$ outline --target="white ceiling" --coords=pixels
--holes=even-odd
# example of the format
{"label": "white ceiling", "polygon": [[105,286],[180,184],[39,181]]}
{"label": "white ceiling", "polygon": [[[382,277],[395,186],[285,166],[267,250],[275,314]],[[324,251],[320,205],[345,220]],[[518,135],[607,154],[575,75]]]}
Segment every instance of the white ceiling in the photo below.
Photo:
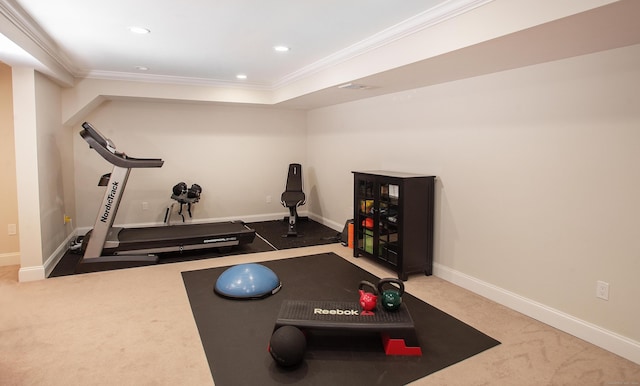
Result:
{"label": "white ceiling", "polygon": [[[560,1],[516,0],[165,0],[0,0],[0,60],[12,65],[35,63],[45,69],[44,74],[70,74],[61,83],[71,84],[68,79],[78,78],[137,80],[149,82],[229,87],[272,93],[271,103],[287,107],[312,108],[399,91],[640,43],[640,0],[566,0]],[[349,82],[373,86],[362,90],[337,89],[337,85]],[[134,35],[127,28],[132,26],[142,26],[152,31],[146,35]],[[274,45],[287,45],[291,51],[283,53],[273,51]],[[246,74],[247,80],[236,80],[236,74]],[[148,67],[147,71],[139,71],[136,66]],[[428,35],[435,28],[440,32]]]}
{"label": "white ceiling", "polygon": [[[65,56],[66,64],[75,76],[153,76],[216,82],[238,82],[236,74],[247,74],[244,84],[270,87],[294,73],[386,30],[399,28],[411,18],[429,11],[448,0],[189,0],[185,1],[167,0],[15,0],[55,43]],[[152,33],[137,36],[127,29],[132,26],[141,26],[149,29]],[[291,47],[289,52],[279,53],[272,50],[277,44]],[[149,71],[138,71],[135,66],[145,66]]]}

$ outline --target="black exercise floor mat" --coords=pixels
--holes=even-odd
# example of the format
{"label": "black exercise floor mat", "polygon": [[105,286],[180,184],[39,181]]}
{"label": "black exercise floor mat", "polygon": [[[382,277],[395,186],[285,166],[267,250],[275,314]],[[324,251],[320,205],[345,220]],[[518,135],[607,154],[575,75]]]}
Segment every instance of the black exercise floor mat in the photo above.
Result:
{"label": "black exercise floor mat", "polygon": [[279,220],[249,223],[246,225],[256,230],[257,234],[264,238],[278,250],[327,244],[339,242],[339,232],[315,221],[308,219],[300,219],[297,224],[298,237],[282,237],[287,234],[288,226],[288,221]]}
{"label": "black exercise floor mat", "polygon": [[213,292],[214,283],[226,267],[183,272],[182,277],[215,384],[219,386],[236,385],[270,385],[293,384],[316,385],[403,385],[479,353],[501,343],[496,340],[405,292],[403,300],[413,318],[423,356],[385,356],[379,337],[366,334],[331,338],[329,334],[316,341],[309,340],[304,362],[296,368],[289,370],[278,367],[266,350],[283,300],[340,301],[358,301],[358,285],[361,280],[376,282],[379,278],[331,253],[260,263],[276,272],[284,287],[275,295],[259,300],[232,300],[220,297]]}

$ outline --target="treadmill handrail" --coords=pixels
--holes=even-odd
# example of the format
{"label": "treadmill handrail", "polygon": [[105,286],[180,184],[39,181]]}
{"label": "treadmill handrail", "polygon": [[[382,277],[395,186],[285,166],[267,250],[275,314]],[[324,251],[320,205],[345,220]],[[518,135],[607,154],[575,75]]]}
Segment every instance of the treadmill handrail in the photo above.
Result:
{"label": "treadmill handrail", "polygon": [[130,157],[123,153],[115,151],[114,147],[112,151],[108,146],[109,142],[96,130],[88,123],[86,122],[82,125],[83,129],[80,133],[81,136],[89,145],[93,149],[106,160],[113,165],[125,168],[143,168],[162,167],[164,162],[162,159],[152,158],[138,158]]}

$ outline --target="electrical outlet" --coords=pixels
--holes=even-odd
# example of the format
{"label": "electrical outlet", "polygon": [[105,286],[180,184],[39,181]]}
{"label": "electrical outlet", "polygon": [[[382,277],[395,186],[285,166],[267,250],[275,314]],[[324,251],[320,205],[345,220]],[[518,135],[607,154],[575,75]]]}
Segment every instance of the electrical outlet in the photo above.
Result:
{"label": "electrical outlet", "polygon": [[603,281],[597,281],[596,292],[596,296],[601,299],[606,300],[610,299],[609,298],[609,283],[607,283]]}
{"label": "electrical outlet", "polygon": [[266,202],[267,203],[271,203],[272,199],[271,195],[267,195],[265,200]]}
{"label": "electrical outlet", "polygon": [[149,205],[148,202],[142,202],[142,210],[147,210],[149,209]]}
{"label": "electrical outlet", "polygon": [[8,224],[8,235],[16,235],[17,233],[17,228],[16,224]]}

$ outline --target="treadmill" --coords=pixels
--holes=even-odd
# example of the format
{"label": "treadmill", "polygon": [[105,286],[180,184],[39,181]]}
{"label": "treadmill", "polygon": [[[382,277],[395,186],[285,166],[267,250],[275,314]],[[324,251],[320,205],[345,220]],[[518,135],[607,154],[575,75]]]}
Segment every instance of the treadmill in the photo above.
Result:
{"label": "treadmill", "polygon": [[125,268],[156,264],[158,260],[157,253],[175,252],[226,247],[252,243],[255,237],[255,231],[240,221],[130,228],[112,227],[131,169],[137,168],[158,168],[163,166],[164,160],[153,158],[134,158],[116,150],[115,145],[86,121],[80,134],[89,146],[114,166],[111,173],[103,175],[98,185],[107,187],[93,228],[84,238],[82,244],[83,257],[76,267],[76,272],[90,272],[108,269]]}

